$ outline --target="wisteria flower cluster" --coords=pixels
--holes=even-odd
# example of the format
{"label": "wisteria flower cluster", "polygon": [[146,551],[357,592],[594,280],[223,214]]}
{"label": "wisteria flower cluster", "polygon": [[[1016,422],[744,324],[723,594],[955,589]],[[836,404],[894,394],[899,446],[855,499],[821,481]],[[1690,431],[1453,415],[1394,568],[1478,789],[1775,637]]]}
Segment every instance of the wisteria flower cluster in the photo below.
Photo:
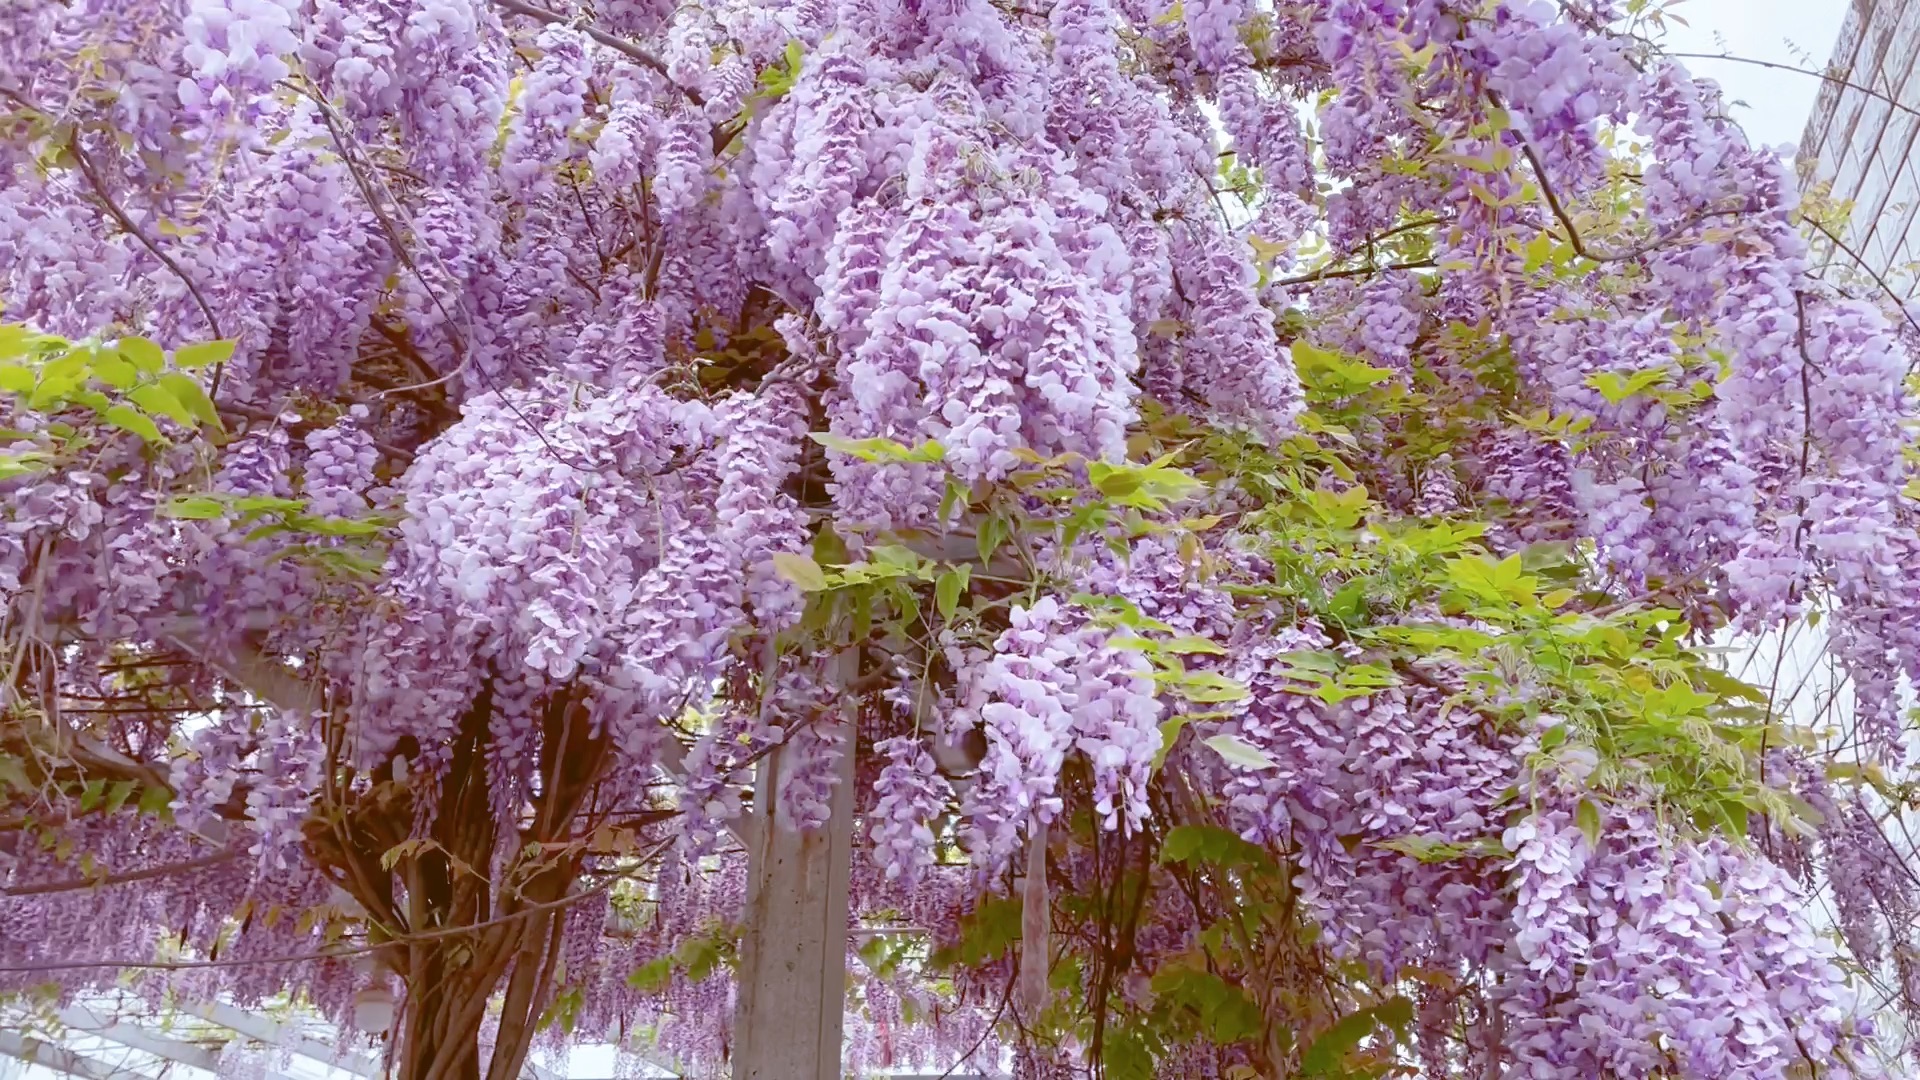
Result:
{"label": "wisteria flower cluster", "polygon": [[[300,998],[412,1079],[518,1074],[537,1046],[605,1038],[711,1076],[727,1071],[772,837],[824,852],[819,881],[852,881],[849,954],[848,1068],[955,1064],[1036,1076],[1375,1075],[1686,1078],[1880,1075],[1901,1026],[1862,1015],[1862,986],[1895,984],[1920,1022],[1912,853],[1886,830],[1908,807],[1905,699],[1920,678],[1920,542],[1912,499],[1911,315],[1814,278],[1794,173],[1729,122],[1718,93],[1648,43],[1641,5],[1529,0],[1051,0],[713,0],[26,0],[0,20],[0,997],[123,983],[153,1000]],[[1713,635],[1798,632],[1814,619],[1852,692],[1837,758],[1781,726],[1777,701],[1709,662]],[[1833,894],[1842,952],[1813,929],[1819,892]]]}

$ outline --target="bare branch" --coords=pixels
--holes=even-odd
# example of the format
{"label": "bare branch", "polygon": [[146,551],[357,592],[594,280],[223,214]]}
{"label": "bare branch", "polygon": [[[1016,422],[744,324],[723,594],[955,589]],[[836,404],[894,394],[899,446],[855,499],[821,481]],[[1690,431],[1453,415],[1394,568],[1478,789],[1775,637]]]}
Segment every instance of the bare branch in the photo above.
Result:
{"label": "bare branch", "polygon": [[[182,282],[208,323],[215,340],[224,338],[218,318],[194,281],[174,259],[157,245],[126,213],[111,196],[82,146],[77,131],[69,138],[69,148],[81,173],[110,216]],[[217,397],[220,379],[217,370],[208,397]]]}
{"label": "bare branch", "polygon": [[1782,63],[1720,53],[1666,52],[1667,56],[1681,58],[1716,59],[1793,72],[1815,77],[1836,85],[1854,90],[1887,103],[1896,110],[1920,117],[1920,110],[1905,104],[1896,98],[1861,85],[1834,74]]}
{"label": "bare branch", "polygon": [[528,17],[550,25],[574,25],[593,40],[624,55],[638,63],[659,73],[696,107],[705,106],[704,98],[695,90],[681,86],[673,80],[667,66],[661,59],[645,49],[591,25],[584,25],[571,16],[561,14],[518,0],[493,0],[503,10]]}
{"label": "bare branch", "polygon": [[1587,246],[1555,191],[1543,165],[1533,151],[1530,141],[1523,138],[1521,144],[1522,153],[1530,164],[1549,208],[1566,233],[1570,245],[1579,256],[1598,263],[1624,262],[1640,258],[1663,247],[1703,222],[1718,217],[1738,216],[1741,211],[1731,210],[1706,211],[1694,214],[1686,220],[1639,245],[1619,252],[1596,251]]}
{"label": "bare branch", "polygon": [[229,861],[241,854],[241,849],[234,848],[199,858],[115,874],[76,878],[14,886],[0,887],[0,894],[11,896],[30,896],[77,891],[143,881],[196,871]]}
{"label": "bare branch", "polygon": [[1407,262],[1384,265],[1376,265],[1336,270],[1324,270],[1273,281],[1272,285],[1282,287],[1331,279],[1361,277],[1398,270],[1410,270],[1436,267],[1437,263],[1432,259],[1422,259]]}
{"label": "bare branch", "polygon": [[1920,333],[1920,324],[1908,310],[1906,299],[1897,292],[1892,287],[1867,261],[1863,256],[1852,248],[1840,237],[1815,218],[1809,216],[1805,219],[1819,232],[1853,260],[1859,268],[1871,278],[1879,289],[1893,302],[1905,321],[1916,333]]}

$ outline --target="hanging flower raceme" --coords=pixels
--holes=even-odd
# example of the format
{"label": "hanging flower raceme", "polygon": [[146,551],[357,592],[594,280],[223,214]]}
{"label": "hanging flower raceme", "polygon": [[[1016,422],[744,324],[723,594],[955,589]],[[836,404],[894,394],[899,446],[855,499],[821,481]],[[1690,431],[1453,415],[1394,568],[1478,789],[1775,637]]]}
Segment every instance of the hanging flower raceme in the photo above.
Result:
{"label": "hanging flower raceme", "polygon": [[978,725],[987,737],[987,753],[966,804],[970,849],[979,865],[993,867],[1010,858],[1028,821],[1051,822],[1064,806],[1056,787],[1068,753],[1084,753],[1094,776],[1094,808],[1104,828],[1138,828],[1147,813],[1145,794],[1148,772],[1162,743],[1158,723],[1161,714],[1150,667],[1138,652],[1108,643],[1108,633],[1088,624],[1085,615],[1046,597],[1030,608],[1015,607],[1011,626],[985,656],[956,658],[963,673],[960,728]]}
{"label": "hanging flower raceme", "polygon": [[936,860],[936,837],[932,827],[937,816],[945,810],[952,796],[950,785],[938,774],[935,760],[918,738],[896,737],[876,745],[876,750],[888,758],[875,787],[879,797],[874,810],[875,822],[871,829],[875,856],[889,880],[902,879],[909,883]]}

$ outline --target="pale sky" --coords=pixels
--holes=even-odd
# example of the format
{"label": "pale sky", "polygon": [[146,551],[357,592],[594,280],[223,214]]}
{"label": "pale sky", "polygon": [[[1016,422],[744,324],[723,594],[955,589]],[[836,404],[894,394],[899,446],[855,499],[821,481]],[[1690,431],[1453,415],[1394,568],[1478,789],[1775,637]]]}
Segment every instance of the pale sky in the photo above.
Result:
{"label": "pale sky", "polygon": [[[1687,26],[1671,25],[1665,44],[1672,51],[1720,53],[1820,70],[1828,61],[1851,0],[1682,0],[1669,10],[1689,22]],[[1745,102],[1732,108],[1754,142],[1762,145],[1798,144],[1822,80],[1814,76],[1719,60],[1689,58],[1683,62],[1697,75],[1711,78],[1722,86],[1730,102]]]}

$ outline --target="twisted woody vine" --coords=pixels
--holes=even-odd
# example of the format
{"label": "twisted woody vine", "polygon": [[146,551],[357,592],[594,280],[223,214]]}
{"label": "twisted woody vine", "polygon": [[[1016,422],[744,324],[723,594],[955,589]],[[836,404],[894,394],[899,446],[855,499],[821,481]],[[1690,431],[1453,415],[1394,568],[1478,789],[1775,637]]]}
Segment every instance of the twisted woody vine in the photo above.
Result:
{"label": "twisted woody vine", "polygon": [[[20,1011],[111,988],[161,1006],[205,1000],[317,1010],[408,1080],[510,1078],[554,1047],[609,1040],[702,1077],[729,1072],[752,830],[853,830],[844,1061],[849,1072],[961,1069],[1026,1077],[1875,1077],[1895,1072],[1920,995],[1915,876],[1882,826],[1906,805],[1904,688],[1920,671],[1920,535],[1910,452],[1916,331],[1904,312],[1811,274],[1823,214],[1776,152],[1749,146],[1716,91],[1657,49],[1661,5],[1628,0],[25,0],[0,10],[0,658],[0,993]],[[1794,721],[1766,678],[1731,675],[1714,643],[1815,624],[1853,696],[1831,731]]]}

